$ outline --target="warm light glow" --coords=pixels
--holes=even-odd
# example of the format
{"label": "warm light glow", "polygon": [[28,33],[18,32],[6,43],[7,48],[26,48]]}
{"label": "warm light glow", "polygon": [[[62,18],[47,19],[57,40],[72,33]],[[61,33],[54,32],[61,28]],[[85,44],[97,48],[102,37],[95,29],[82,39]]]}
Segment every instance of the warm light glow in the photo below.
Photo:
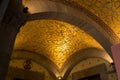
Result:
{"label": "warm light glow", "polygon": [[63,78],[60,76],[58,76],[58,80],[61,80]]}
{"label": "warm light glow", "polygon": [[[120,38],[120,0],[70,0],[73,4],[73,2],[84,7],[88,10],[90,11],[97,16],[106,24],[113,30],[116,35]],[[118,42],[120,41],[116,39],[116,42]],[[112,36],[111,38],[113,38]]]}
{"label": "warm light glow", "polygon": [[[99,18],[113,30],[116,35],[120,38],[120,27],[119,29],[120,25],[120,1],[118,0],[67,0],[70,2],[74,4],[76,4],[86,8],[86,9],[90,11],[94,14]],[[54,2],[54,0],[50,1],[49,0],[45,0],[47,1],[47,3],[41,0],[22,0],[22,3],[24,6],[29,8],[28,10],[31,14],[43,12],[54,11],[54,9],[52,9],[56,7],[56,6],[52,5],[52,1]],[[113,39],[116,40],[112,42],[115,44],[119,42],[119,40],[117,39]],[[50,4],[55,7],[51,7],[50,8],[49,4]],[[63,1],[65,0],[61,0],[59,1]],[[111,39],[110,36],[109,38]]]}
{"label": "warm light glow", "polygon": [[[52,2],[48,0],[45,1],[41,0],[22,0],[22,3],[24,7],[28,7],[28,12],[31,14],[42,12],[45,12],[49,9],[51,8],[47,6]],[[53,7],[54,6],[50,7],[53,8]]]}
{"label": "warm light glow", "polygon": [[45,56],[55,63],[58,67],[59,68],[61,68],[65,61],[73,54],[77,51],[81,49],[89,48],[93,47],[98,48],[102,48],[94,39],[82,30],[79,29],[79,28],[64,22],[53,20],[35,20],[33,21],[27,22],[20,30],[20,31],[17,36],[14,47],[14,49],[22,49],[35,52],[41,54]]}

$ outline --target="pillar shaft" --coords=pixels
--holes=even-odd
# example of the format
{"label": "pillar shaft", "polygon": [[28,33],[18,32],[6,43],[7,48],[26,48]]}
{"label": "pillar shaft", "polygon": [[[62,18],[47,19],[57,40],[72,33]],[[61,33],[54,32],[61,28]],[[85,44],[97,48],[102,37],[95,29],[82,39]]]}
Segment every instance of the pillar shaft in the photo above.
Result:
{"label": "pillar shaft", "polygon": [[114,60],[115,65],[118,78],[118,80],[120,80],[120,44],[116,44],[118,45],[115,45],[111,47],[112,51],[112,55]]}
{"label": "pillar shaft", "polygon": [[9,63],[11,54],[12,52],[13,47],[16,35],[18,32],[19,31],[13,28],[9,25],[4,25],[3,27],[3,24],[1,28],[0,26],[0,80],[4,80],[4,79],[6,75]]}
{"label": "pillar shaft", "polygon": [[9,1],[10,0],[0,0],[0,24],[2,20],[5,12],[7,8]]}
{"label": "pillar shaft", "polygon": [[[26,19],[26,14],[23,13],[22,8],[22,0],[6,0],[9,1],[8,8],[7,8],[5,13],[4,16],[1,17],[3,17],[2,22],[0,21],[1,22],[0,27],[0,80],[5,80],[5,77],[7,72],[10,59],[14,44],[16,36],[18,32],[20,27],[21,27],[22,23],[23,25]],[[2,0],[3,2],[5,1],[3,0]]]}

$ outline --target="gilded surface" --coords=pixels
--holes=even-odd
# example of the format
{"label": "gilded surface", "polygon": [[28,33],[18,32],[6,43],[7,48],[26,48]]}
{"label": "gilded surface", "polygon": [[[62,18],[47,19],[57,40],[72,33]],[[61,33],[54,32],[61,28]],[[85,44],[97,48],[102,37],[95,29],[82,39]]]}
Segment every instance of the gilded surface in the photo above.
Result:
{"label": "gilded surface", "polygon": [[69,0],[69,1],[73,2],[72,1],[79,5],[83,6],[84,7],[100,18],[102,20],[109,26],[110,26],[110,28],[114,31],[116,35],[120,38],[120,0]]}
{"label": "gilded surface", "polygon": [[26,23],[20,30],[20,31],[17,36],[14,47],[14,49],[22,49],[36,52],[37,53],[41,54],[45,56],[55,63],[59,68],[61,68],[65,61],[73,54],[77,51],[81,49],[89,48],[94,47],[98,48],[102,48],[93,38],[83,31],[76,27],[67,23],[62,22],[53,20],[34,20],[36,21],[31,21]]}
{"label": "gilded surface", "polygon": [[[73,5],[74,3],[84,7],[88,10],[90,11],[97,16],[111,28],[120,39],[120,27],[119,29],[120,25],[120,0],[65,0],[72,3]],[[49,10],[46,8],[48,7],[44,7],[44,4],[47,6],[48,5],[50,4],[46,4],[44,2],[36,0],[23,0],[23,5],[30,7],[30,10],[34,12],[40,11],[44,11]],[[47,0],[50,1],[66,1],[64,0]],[[51,8],[50,6],[49,9],[53,10],[51,9],[57,6],[55,6]],[[42,5],[39,5],[39,3],[42,3]],[[34,4],[36,5],[33,6],[33,4]],[[44,8],[43,10],[43,6]],[[32,4],[32,7],[31,5]]]}

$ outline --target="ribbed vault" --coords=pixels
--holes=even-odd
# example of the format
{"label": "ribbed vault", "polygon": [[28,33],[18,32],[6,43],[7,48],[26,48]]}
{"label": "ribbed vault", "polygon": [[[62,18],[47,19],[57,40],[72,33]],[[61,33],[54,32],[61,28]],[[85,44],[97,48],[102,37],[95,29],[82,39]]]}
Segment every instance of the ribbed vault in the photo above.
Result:
{"label": "ribbed vault", "polygon": [[[110,47],[114,44],[118,43],[119,41],[119,34],[120,28],[116,27],[113,26],[118,25],[119,17],[116,18],[116,16],[119,16],[119,1],[109,1],[105,0],[103,1],[93,0],[91,3],[91,0],[88,1],[84,0],[33,0],[22,0],[22,3],[24,7],[28,7],[28,17],[27,17],[25,25],[20,29],[20,31],[17,36],[14,47],[14,50],[22,50],[31,51],[40,54],[44,56],[53,62],[58,68],[59,69],[61,69],[64,63],[75,53],[80,50],[82,50],[88,48],[94,48],[104,50],[106,50],[111,57],[111,52]],[[108,13],[110,15],[107,15],[107,11]]]}
{"label": "ribbed vault", "polygon": [[[0,31],[2,36],[0,40],[1,40],[2,45],[1,49],[1,60],[4,62],[1,62],[2,66],[1,70],[2,74],[6,74],[3,72],[7,72],[7,64],[9,63],[9,59],[11,55],[11,60],[18,60],[16,59],[25,60],[32,60],[40,65],[46,69],[55,80],[61,78],[64,80],[66,80],[70,72],[75,66],[76,65],[82,61],[88,58],[100,58],[110,63],[114,63],[112,57],[111,46],[112,46],[119,43],[120,42],[119,37],[120,39],[120,0],[7,0],[9,1],[8,5],[8,9],[6,4],[4,7],[6,6],[6,12],[3,17],[3,21],[2,22]],[[11,54],[13,48],[13,52],[12,57]],[[14,64],[12,65],[17,65],[18,63]],[[17,34],[18,30],[20,32]],[[27,65],[30,66],[31,64]],[[0,3],[1,5],[1,0]]]}
{"label": "ribbed vault", "polygon": [[43,55],[52,61],[60,68],[61,68],[65,61],[73,54],[79,50],[87,48],[95,47],[96,48],[103,49],[100,45],[100,44],[95,41],[97,40],[95,40],[85,32],[77,27],[64,22],[53,20],[35,20],[33,21],[27,22],[20,30],[19,34],[17,36],[16,41],[14,47],[14,49],[19,50],[26,50],[35,52]]}
{"label": "ribbed vault", "polygon": [[20,60],[24,59],[22,60],[28,59],[32,59],[30,60],[34,61],[40,65],[42,65],[49,73],[54,79],[58,78],[58,76],[62,76],[63,79],[66,79],[71,71],[75,65],[82,61],[86,60],[88,58],[100,58],[109,63],[112,63],[113,61],[108,54],[105,54],[107,53],[103,50],[95,48],[85,48],[87,49],[83,49],[78,51],[70,57],[68,59],[63,65],[61,69],[58,69],[56,65],[51,61],[47,58],[40,54],[34,52],[23,50],[17,50],[13,51],[13,56],[12,54],[11,60]]}
{"label": "ribbed vault", "polygon": [[[28,8],[28,12],[24,13],[24,14],[28,15],[22,20],[27,20],[22,22],[26,23],[22,26],[21,25],[20,31],[17,36],[16,39],[14,46],[15,53],[13,54],[12,59],[14,58],[18,59],[25,59],[30,58],[34,60],[47,69],[50,74],[54,77],[62,76],[64,80],[65,79],[66,79],[73,67],[81,61],[87,58],[92,57],[96,57],[101,58],[109,62],[110,63],[112,63],[111,46],[118,43],[119,42],[120,34],[119,22],[120,20],[120,1],[116,0],[21,0],[23,4],[19,6],[23,7],[23,6]],[[27,56],[22,54],[23,53],[27,53]],[[17,54],[18,51],[19,54]]]}

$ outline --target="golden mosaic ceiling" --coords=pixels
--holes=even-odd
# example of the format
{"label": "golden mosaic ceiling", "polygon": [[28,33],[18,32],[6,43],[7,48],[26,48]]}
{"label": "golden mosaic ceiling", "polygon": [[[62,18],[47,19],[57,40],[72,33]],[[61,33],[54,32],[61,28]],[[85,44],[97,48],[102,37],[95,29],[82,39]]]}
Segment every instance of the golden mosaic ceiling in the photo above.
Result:
{"label": "golden mosaic ceiling", "polygon": [[[65,1],[67,2],[71,2],[73,4],[78,4],[76,5],[81,6],[85,8],[94,14],[98,17],[104,22],[114,31],[116,35],[120,38],[120,0],[67,0]],[[31,4],[34,3],[32,4],[37,4],[41,3],[45,4],[43,1],[39,0],[34,0],[34,1],[32,0],[26,1],[28,0],[23,0],[23,5],[30,7],[30,10],[36,11],[34,10],[38,9],[38,6],[40,7],[39,10],[43,10],[43,8],[41,6],[37,5],[34,5],[34,7],[32,6],[31,8]],[[47,0],[50,1],[64,1],[66,0]],[[50,4],[47,4],[42,6],[44,6],[45,9],[47,5],[48,5]],[[33,2],[31,3],[30,3],[31,1]],[[50,8],[51,10],[51,7]]]}
{"label": "golden mosaic ceiling", "polygon": [[59,67],[57,68],[61,68],[65,61],[73,54],[77,51],[82,49],[94,47],[94,48],[98,48],[103,49],[93,38],[83,31],[77,27],[74,26],[64,22],[53,20],[33,20],[35,21],[30,21],[25,24],[20,30],[20,31],[17,36],[14,47],[15,50],[25,50],[32,51],[45,56],[52,61]]}
{"label": "golden mosaic ceiling", "polygon": [[120,38],[120,0],[68,0],[75,3],[78,5],[80,5],[84,7],[88,10],[90,11],[97,16],[102,20],[109,26],[110,26],[110,28],[114,31],[116,35]]}

